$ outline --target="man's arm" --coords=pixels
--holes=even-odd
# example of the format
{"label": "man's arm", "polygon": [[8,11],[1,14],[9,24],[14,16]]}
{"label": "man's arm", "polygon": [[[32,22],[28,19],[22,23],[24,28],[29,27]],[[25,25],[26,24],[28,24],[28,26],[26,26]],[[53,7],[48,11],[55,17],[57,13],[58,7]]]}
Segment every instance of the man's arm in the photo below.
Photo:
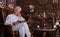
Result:
{"label": "man's arm", "polygon": [[20,20],[16,21],[20,23],[26,22],[26,20],[22,21],[18,21]]}
{"label": "man's arm", "polygon": [[10,15],[8,15],[5,22],[5,25],[10,25],[11,24],[10,20],[11,22]]}
{"label": "man's arm", "polygon": [[25,21],[18,21],[14,22],[11,24],[16,25],[20,23],[27,22]]}

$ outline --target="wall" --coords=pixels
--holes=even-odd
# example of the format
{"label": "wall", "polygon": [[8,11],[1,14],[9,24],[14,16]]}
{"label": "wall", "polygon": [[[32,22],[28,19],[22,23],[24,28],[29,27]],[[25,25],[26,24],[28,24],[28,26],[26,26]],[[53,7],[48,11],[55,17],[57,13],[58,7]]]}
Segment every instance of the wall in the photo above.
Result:
{"label": "wall", "polygon": [[[34,13],[38,13],[39,14],[45,12],[49,13],[56,17],[56,19],[60,19],[60,14],[59,16],[60,12],[60,0],[58,0],[58,4],[56,4],[54,3],[53,5],[53,0],[46,0],[45,3],[45,5],[41,6],[41,3],[40,5],[38,0],[17,0],[17,5],[21,6],[24,13],[26,13],[29,9],[29,7],[27,7],[31,4],[34,5],[35,9]],[[42,1],[44,2],[44,0]],[[46,2],[47,1],[49,2]],[[56,13],[56,14],[55,15],[55,13]],[[43,3],[43,4],[44,4],[44,3]]]}

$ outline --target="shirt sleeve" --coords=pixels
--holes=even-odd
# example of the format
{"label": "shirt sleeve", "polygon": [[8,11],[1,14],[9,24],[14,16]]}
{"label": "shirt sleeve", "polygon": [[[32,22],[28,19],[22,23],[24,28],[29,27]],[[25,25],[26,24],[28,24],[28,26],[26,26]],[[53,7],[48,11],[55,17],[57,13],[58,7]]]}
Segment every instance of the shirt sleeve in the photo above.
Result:
{"label": "shirt sleeve", "polygon": [[12,16],[8,15],[4,24],[7,25],[11,24],[11,17]]}
{"label": "shirt sleeve", "polygon": [[19,21],[24,21],[26,20],[22,17],[19,17]]}

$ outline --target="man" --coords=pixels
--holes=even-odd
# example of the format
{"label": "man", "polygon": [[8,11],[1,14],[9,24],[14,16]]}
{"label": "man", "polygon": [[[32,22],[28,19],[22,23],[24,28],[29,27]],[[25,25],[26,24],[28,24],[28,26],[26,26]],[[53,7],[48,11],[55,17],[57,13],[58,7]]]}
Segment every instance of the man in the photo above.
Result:
{"label": "man", "polygon": [[28,37],[32,36],[31,35],[29,30],[28,25],[24,18],[22,17],[20,12],[22,11],[21,7],[17,6],[16,7],[14,10],[14,13],[13,14],[9,14],[6,19],[5,24],[6,25],[11,25],[12,26],[12,30],[15,31],[17,31],[18,29],[20,37],[25,37],[25,33],[27,36]]}

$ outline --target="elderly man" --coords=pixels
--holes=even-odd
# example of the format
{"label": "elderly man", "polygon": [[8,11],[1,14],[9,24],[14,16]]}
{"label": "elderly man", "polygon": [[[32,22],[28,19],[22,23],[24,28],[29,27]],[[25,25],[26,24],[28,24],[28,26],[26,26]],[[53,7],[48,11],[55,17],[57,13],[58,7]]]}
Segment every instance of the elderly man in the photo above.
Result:
{"label": "elderly man", "polygon": [[22,11],[21,7],[17,6],[16,6],[14,10],[14,13],[13,14],[9,14],[6,19],[5,24],[6,25],[11,25],[12,26],[12,30],[15,31],[17,31],[18,29],[20,37],[25,37],[25,33],[27,36],[27,37],[31,37],[29,36],[31,35],[29,30],[28,25],[24,18],[22,17],[20,12]]}

